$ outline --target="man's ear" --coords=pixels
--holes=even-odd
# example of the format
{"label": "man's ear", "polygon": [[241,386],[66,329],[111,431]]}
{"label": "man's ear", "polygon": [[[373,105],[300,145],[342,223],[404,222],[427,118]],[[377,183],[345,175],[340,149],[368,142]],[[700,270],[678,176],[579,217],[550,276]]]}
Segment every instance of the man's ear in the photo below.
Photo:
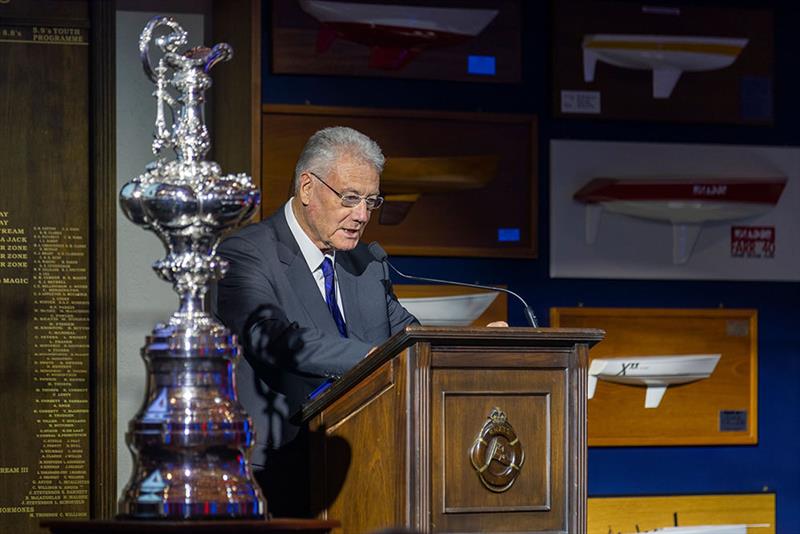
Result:
{"label": "man's ear", "polygon": [[299,196],[301,201],[303,205],[308,205],[310,201],[312,188],[313,190],[312,178],[310,174],[304,171],[300,176]]}

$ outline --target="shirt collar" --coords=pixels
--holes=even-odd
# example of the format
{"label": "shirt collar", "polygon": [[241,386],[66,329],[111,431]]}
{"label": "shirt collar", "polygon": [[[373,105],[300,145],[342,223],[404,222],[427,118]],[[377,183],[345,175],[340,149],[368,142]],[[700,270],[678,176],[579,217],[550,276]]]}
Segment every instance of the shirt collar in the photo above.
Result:
{"label": "shirt collar", "polygon": [[334,263],[335,261],[335,252],[326,255],[316,246],[300,225],[295,216],[292,208],[293,196],[284,206],[284,212],[290,231],[298,244],[302,254],[311,272],[313,272],[320,268],[322,262],[325,256],[329,256]]}

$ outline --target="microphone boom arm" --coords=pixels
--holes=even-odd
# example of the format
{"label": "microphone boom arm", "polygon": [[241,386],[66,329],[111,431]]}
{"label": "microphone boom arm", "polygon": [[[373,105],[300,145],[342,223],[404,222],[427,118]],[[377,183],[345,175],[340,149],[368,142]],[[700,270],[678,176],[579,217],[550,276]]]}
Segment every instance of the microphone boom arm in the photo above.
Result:
{"label": "microphone boom arm", "polygon": [[377,242],[373,242],[369,246],[370,251],[376,259],[387,265],[396,273],[405,279],[428,282],[440,284],[460,286],[487,290],[504,292],[513,296],[522,303],[525,316],[530,327],[538,328],[538,323],[533,311],[523,298],[515,292],[504,288],[488,286],[483,285],[424,277],[407,275],[403,273],[393,266],[388,260],[388,255]]}

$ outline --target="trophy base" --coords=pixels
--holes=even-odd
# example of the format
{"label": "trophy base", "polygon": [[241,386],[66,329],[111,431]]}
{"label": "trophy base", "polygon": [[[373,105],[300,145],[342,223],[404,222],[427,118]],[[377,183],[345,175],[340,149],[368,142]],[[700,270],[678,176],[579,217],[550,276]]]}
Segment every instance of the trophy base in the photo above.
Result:
{"label": "trophy base", "polygon": [[152,521],[136,520],[120,517],[113,520],[42,520],[40,526],[53,534],[203,534],[254,534],[268,532],[274,534],[325,534],[341,526],[340,521],[330,520],[284,519],[258,520],[242,520],[230,521],[224,520],[202,521]]}

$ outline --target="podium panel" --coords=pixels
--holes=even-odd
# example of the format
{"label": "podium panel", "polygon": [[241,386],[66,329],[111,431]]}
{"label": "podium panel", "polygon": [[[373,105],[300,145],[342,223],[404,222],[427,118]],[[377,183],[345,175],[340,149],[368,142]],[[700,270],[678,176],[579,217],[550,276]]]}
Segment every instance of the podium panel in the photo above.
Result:
{"label": "podium panel", "polygon": [[302,417],[310,428],[312,505],[320,519],[336,518],[348,534],[400,526],[424,532],[553,532],[586,533],[586,369],[589,347],[602,339],[603,331],[568,329],[410,327],[393,337],[349,372],[326,393],[303,408]]}
{"label": "podium panel", "polygon": [[[432,519],[438,531],[449,531],[482,530],[501,530],[516,523],[529,526],[535,524],[543,530],[561,530],[565,528],[564,503],[552,494],[563,492],[566,473],[563,430],[566,408],[566,374],[564,370],[487,370],[480,373],[478,382],[473,371],[460,369],[433,370],[432,434]],[[493,409],[499,409],[506,417],[518,440],[522,457],[517,459],[519,474],[508,489],[500,491],[508,482],[502,477],[498,487],[488,486],[482,482],[472,461],[470,452],[477,441],[483,439],[488,443],[479,456],[478,467],[493,459],[500,459],[498,467],[502,475],[508,462],[508,440],[495,443],[479,436]]]}

